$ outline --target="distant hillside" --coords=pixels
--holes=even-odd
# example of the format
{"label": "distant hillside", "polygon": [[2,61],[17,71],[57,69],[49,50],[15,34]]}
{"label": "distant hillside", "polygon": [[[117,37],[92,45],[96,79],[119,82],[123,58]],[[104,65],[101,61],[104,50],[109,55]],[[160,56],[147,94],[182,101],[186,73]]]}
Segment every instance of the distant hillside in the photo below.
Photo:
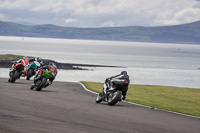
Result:
{"label": "distant hillside", "polygon": [[192,23],[180,25],[171,26],[149,27],[136,26],[122,27],[115,27],[93,28],[84,28],[62,27],[48,24],[44,25],[29,26],[13,23],[0,21],[0,36],[11,36],[34,37],[57,38],[75,39],[79,39],[100,40],[113,40],[126,41],[145,42],[149,42],[172,43],[193,43],[200,44],[200,21]]}

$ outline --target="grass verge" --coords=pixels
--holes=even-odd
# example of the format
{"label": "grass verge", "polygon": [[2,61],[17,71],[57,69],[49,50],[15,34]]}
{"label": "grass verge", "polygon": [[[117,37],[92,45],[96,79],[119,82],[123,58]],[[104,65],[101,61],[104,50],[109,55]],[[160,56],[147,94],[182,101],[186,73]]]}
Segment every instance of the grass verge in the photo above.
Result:
{"label": "grass verge", "polygon": [[[153,85],[136,85],[130,84],[129,87],[127,94],[127,98],[126,101],[128,101],[152,107],[166,110],[181,113],[200,117],[200,89],[187,88],[179,87],[159,86]],[[87,89],[94,91],[98,93],[102,91],[103,83],[91,82],[87,82],[83,81],[80,83],[84,84]]]}
{"label": "grass verge", "polygon": [[[16,60],[21,59],[25,56],[19,55],[8,54],[2,55],[0,54],[0,60]],[[30,58],[33,58],[29,56],[27,56]]]}

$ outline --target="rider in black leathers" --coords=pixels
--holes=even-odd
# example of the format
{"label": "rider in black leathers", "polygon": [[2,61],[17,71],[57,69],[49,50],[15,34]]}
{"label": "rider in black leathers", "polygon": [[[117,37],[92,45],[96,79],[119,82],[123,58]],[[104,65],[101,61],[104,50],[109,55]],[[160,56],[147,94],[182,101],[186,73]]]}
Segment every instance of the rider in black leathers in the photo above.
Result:
{"label": "rider in black leathers", "polygon": [[[124,88],[122,92],[122,99],[124,100],[126,99],[126,95],[128,90],[128,86],[130,82],[129,77],[126,71],[122,71],[121,74],[107,78],[106,81],[107,83],[108,81],[108,86],[109,84],[108,88],[114,88],[115,86],[119,86]],[[104,93],[105,91],[103,90],[102,92]]]}

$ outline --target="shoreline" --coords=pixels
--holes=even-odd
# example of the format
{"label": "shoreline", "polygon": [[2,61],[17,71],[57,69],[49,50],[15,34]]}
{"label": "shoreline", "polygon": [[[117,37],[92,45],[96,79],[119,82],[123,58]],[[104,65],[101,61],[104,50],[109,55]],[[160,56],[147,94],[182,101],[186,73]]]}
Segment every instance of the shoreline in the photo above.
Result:
{"label": "shoreline", "polygon": [[[82,67],[111,67],[126,68],[121,66],[116,66],[102,65],[98,65],[86,64],[70,63],[61,63],[53,60],[47,59],[43,59],[44,65],[48,65],[51,62],[55,63],[58,69],[71,70],[87,70],[89,69],[81,68]],[[23,58],[23,56],[19,55],[5,54],[7,55],[0,55],[0,61],[0,68],[10,68],[14,60],[15,61]],[[29,57],[29,59],[31,58],[35,58],[33,57]],[[5,56],[3,57],[1,57],[1,56]]]}

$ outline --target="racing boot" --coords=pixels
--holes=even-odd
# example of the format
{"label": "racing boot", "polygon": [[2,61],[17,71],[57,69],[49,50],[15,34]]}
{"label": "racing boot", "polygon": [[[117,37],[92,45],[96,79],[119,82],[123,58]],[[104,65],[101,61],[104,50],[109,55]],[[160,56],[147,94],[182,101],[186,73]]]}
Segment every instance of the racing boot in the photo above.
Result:
{"label": "racing boot", "polygon": [[124,100],[126,99],[126,95],[122,95],[121,99]]}
{"label": "racing boot", "polygon": [[34,83],[32,83],[30,87],[30,88],[32,91],[35,87]]}
{"label": "racing boot", "polygon": [[105,92],[104,91],[104,87],[101,93],[100,93],[103,101],[107,102],[107,98]]}

